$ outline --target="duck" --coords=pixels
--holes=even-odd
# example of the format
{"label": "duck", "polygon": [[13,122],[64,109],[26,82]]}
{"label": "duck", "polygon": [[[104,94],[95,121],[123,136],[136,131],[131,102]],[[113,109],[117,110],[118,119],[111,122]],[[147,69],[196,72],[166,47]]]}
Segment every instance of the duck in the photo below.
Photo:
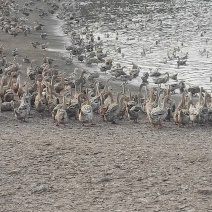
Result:
{"label": "duck", "polygon": [[26,94],[24,94],[21,100],[20,106],[19,107],[14,109],[14,114],[17,119],[22,121],[27,122],[29,117],[30,111],[30,105],[27,101],[26,103]]}
{"label": "duck", "polygon": [[65,84],[65,79],[64,81],[65,74],[64,72],[61,76],[61,81],[58,83],[54,85],[54,89],[56,93],[60,95],[60,92],[64,90]]}
{"label": "duck", "polygon": [[175,80],[177,80],[178,73],[170,75],[169,74],[169,78]]}
{"label": "duck", "polygon": [[9,102],[4,102],[3,103],[2,98],[0,98],[0,112],[5,111],[13,111],[14,109],[14,101],[13,100]]}
{"label": "duck", "polygon": [[188,58],[189,53],[187,51],[184,57],[183,55],[180,59],[183,60],[189,59]]}
{"label": "duck", "polygon": [[145,111],[147,114],[147,116],[150,116],[151,111],[155,106],[155,99],[154,92],[154,88],[151,88],[150,91],[149,98],[146,100],[145,105]]}
{"label": "duck", "polygon": [[[145,83],[141,83],[139,87],[139,88],[138,103],[139,101],[141,105],[141,109],[143,113],[146,113],[146,105],[148,96],[147,91],[147,87]],[[153,91],[153,95],[154,97],[154,93]]]}
{"label": "duck", "polygon": [[77,59],[79,60],[77,61],[83,62],[83,61],[85,57],[85,56],[81,54],[82,55],[78,55]]}
{"label": "duck", "polygon": [[38,48],[36,47],[40,45],[40,42],[30,42],[30,43],[34,48]]}
{"label": "duck", "polygon": [[198,86],[193,86],[189,85],[189,89],[188,87],[187,91],[192,93],[193,96],[196,96],[198,92],[199,94],[200,90],[200,87]]}
{"label": "duck", "polygon": [[183,92],[181,98],[181,99],[173,115],[173,118],[176,125],[178,125],[180,123],[179,120],[179,111],[182,110],[188,110],[188,107],[187,109],[185,99],[186,95],[185,92]]}
{"label": "duck", "polygon": [[167,72],[164,74],[167,76],[164,77],[153,79],[154,83],[160,85],[163,83],[166,83],[169,79],[169,73]]}
{"label": "duck", "polygon": [[31,65],[27,67],[27,75],[28,79],[33,80],[34,80],[37,74],[37,72],[35,68],[33,68],[33,64],[35,63],[35,60],[31,60],[30,64]]}
{"label": "duck", "polygon": [[212,97],[212,93],[211,92],[208,96],[208,103],[207,101],[208,107],[208,124],[212,125],[212,100],[211,102]]}
{"label": "duck", "polygon": [[170,121],[171,119],[172,117],[173,119],[173,114],[175,111],[176,107],[175,102],[171,97],[171,93],[170,84],[164,91],[164,95],[163,93],[164,97],[163,97],[164,99],[166,95],[167,96],[166,101],[166,108],[168,113],[165,119],[166,120]]}
{"label": "duck", "polygon": [[30,63],[30,60],[26,55],[23,59],[23,63]]}
{"label": "duck", "polygon": [[[23,93],[25,101],[25,103],[29,105],[29,113],[30,115],[31,105],[32,107],[31,102],[32,96],[29,91],[29,85],[28,87],[29,83],[27,82],[26,81],[25,88],[24,93]],[[23,96],[22,97],[23,99]]]}
{"label": "duck", "polygon": [[35,24],[34,28],[36,32],[37,31],[42,30],[42,27],[46,25],[44,25],[37,22],[39,21],[35,21],[34,24]]}
{"label": "duck", "polygon": [[[110,90],[107,88],[109,88],[108,84],[109,86],[109,83],[112,79],[112,77],[111,77],[107,79],[104,86],[102,91],[100,92],[100,96],[105,97],[107,97],[107,95],[105,95],[106,92]],[[105,100],[104,98],[103,100]]]}
{"label": "duck", "polygon": [[174,94],[176,93],[175,90],[179,89],[181,93],[183,92],[186,86],[185,87],[185,82],[182,80],[176,83],[173,83],[169,84],[170,88],[170,92]]}
{"label": "duck", "polygon": [[93,114],[93,110],[91,104],[90,99],[88,95],[88,89],[86,89],[86,101],[83,102],[80,109],[79,116],[79,121],[83,124],[81,125],[85,126],[85,123],[91,123],[91,125],[96,125],[93,122],[94,115]]}
{"label": "duck", "polygon": [[63,97],[63,101],[62,108],[59,108],[57,111],[56,116],[55,114],[55,119],[57,124],[55,125],[59,126],[59,124],[63,124],[65,125],[68,121],[68,116],[66,110],[66,99],[64,95]]}
{"label": "duck", "polygon": [[[52,65],[55,60],[53,58],[47,57],[44,53],[43,55],[43,63],[47,64]],[[45,46],[46,44],[41,44]],[[48,47],[46,46],[46,47],[44,49]],[[41,48],[42,48],[42,47],[41,46]]]}
{"label": "duck", "polygon": [[149,73],[148,72],[144,72],[142,76],[141,75],[142,83],[148,83]]}
{"label": "duck", "polygon": [[119,97],[120,94],[118,92],[117,98],[117,102],[114,101],[113,97],[112,92],[108,92],[108,96],[110,97],[110,102],[111,102],[108,106],[106,111],[104,115],[104,120],[108,122],[111,122],[112,124],[116,124],[115,120],[117,117],[118,112],[119,114],[120,109],[122,109],[124,105],[124,102],[123,102],[126,97],[125,96],[121,96],[120,100]]}
{"label": "duck", "polygon": [[42,89],[41,82],[39,81],[37,81],[37,96],[35,98],[35,110],[39,112],[40,113],[44,112],[46,108],[46,104],[47,102],[45,97],[43,97],[42,93]]}
{"label": "duck", "polygon": [[42,39],[46,39],[47,35],[47,33],[41,33],[40,36]]}
{"label": "duck", "polygon": [[177,55],[178,60],[177,61],[177,67],[180,68],[178,67],[186,65],[187,60],[183,59],[182,59],[178,56]]}
{"label": "duck", "polygon": [[3,100],[5,92],[6,90],[4,86],[4,81],[6,78],[6,77],[4,74],[1,78],[0,83],[0,98],[2,98]]}
{"label": "duck", "polygon": [[127,82],[132,80],[132,76],[130,75],[126,75],[128,74],[124,75],[121,75],[120,77],[121,81],[125,82],[123,83],[129,83]]}
{"label": "duck", "polygon": [[[205,90],[203,101],[201,101],[201,105],[199,105],[199,118],[198,123],[199,125],[203,125],[208,123],[208,118],[209,112],[207,100],[208,96],[208,94]],[[202,91],[203,90],[202,86],[200,90]],[[198,108],[198,105],[197,106]]]}
{"label": "duck", "polygon": [[[128,115],[128,117],[129,119],[134,121],[136,124],[138,121],[139,115],[142,110],[141,101],[140,103],[140,98],[138,98],[138,104],[136,105],[131,106],[127,101],[124,101],[124,102],[126,106],[126,111]],[[139,97],[139,94],[138,95]]]}
{"label": "duck", "polygon": [[148,115],[149,122],[155,127],[156,126],[158,126],[158,128],[162,127],[162,122],[166,117],[168,112],[167,111],[166,104],[168,97],[169,96],[165,96],[163,102],[162,106],[161,104],[160,91],[160,89],[158,89],[157,100],[156,99],[157,103],[157,107],[153,108],[152,109],[147,115]]}
{"label": "duck", "polygon": [[77,100],[76,98],[74,99],[70,99],[66,109],[69,120],[71,117],[75,117],[75,120],[77,120],[79,115],[79,111],[83,102],[83,99],[85,99],[85,95],[83,93],[79,93],[77,97]]}
{"label": "duck", "polygon": [[[47,82],[47,94],[46,96],[48,108],[48,109],[51,114],[54,109],[59,103],[59,99],[55,96],[54,97],[52,89],[53,87],[53,83],[51,83]],[[52,80],[53,82],[53,79]]]}
{"label": "duck", "polygon": [[138,65],[133,62],[132,63],[132,69],[135,69],[133,70],[138,69],[139,69]]}
{"label": "duck", "polygon": [[99,72],[95,71],[91,73],[90,73],[88,77],[89,82],[90,81],[94,81],[92,80],[99,78],[100,74]]}
{"label": "duck", "polygon": [[194,123],[198,123],[198,121],[200,111],[198,106],[197,108],[193,102],[193,96],[191,92],[189,92],[189,107],[188,105],[189,109],[189,116],[193,127],[194,125]]}
{"label": "duck", "polygon": [[123,75],[127,75],[126,72],[124,72],[123,68],[125,67],[120,67],[116,66],[115,69],[113,69],[111,70],[111,74],[115,76],[117,78]]}
{"label": "duck", "polygon": [[140,72],[140,68],[139,67],[136,69],[130,69],[129,71],[129,75],[133,78],[137,78],[138,77]]}
{"label": "duck", "polygon": [[189,112],[187,109],[182,109],[177,112],[178,114],[178,122],[180,125],[181,126],[189,125],[190,121]]}
{"label": "duck", "polygon": [[150,75],[152,77],[157,77],[161,76],[161,73],[159,72],[160,68],[156,68],[155,71],[152,71],[152,68],[149,68],[150,72],[149,76]]}
{"label": "duck", "polygon": [[80,75],[80,77],[75,79],[74,81],[75,87],[76,85],[77,89],[80,84],[83,86],[86,82],[86,80],[84,76],[87,72],[88,71],[83,70]]}
{"label": "duck", "polygon": [[13,51],[12,49],[12,56],[17,56],[18,54],[18,49],[16,47]]}
{"label": "duck", "polygon": [[21,78],[20,73],[17,78],[17,83],[18,87],[17,92],[16,91],[15,89],[14,92],[17,93],[17,94],[19,98],[20,100],[21,98],[22,97],[24,92],[22,82],[21,83]]}
{"label": "duck", "polygon": [[120,120],[123,119],[127,111],[126,110],[126,105],[130,108],[135,105],[136,105],[136,103],[133,99],[132,101],[132,96],[131,91],[132,90],[128,89],[129,93],[129,98],[126,94],[126,92],[125,83],[121,83],[122,91],[120,94],[120,96],[117,96],[117,100],[118,98],[120,102],[120,97],[123,96],[125,97],[125,100],[123,106],[119,111],[117,114],[117,116]]}
{"label": "duck", "polygon": [[100,102],[99,113],[102,117],[102,120],[105,121],[106,121],[104,116],[108,108],[109,104],[109,102],[107,101],[105,101],[109,94],[108,95],[108,91],[104,91],[106,92],[101,92],[100,95]]}
{"label": "duck", "polygon": [[14,95],[15,97],[14,92],[12,89],[7,89],[5,92],[4,97],[5,98],[3,98],[5,102],[9,102],[14,101]]}
{"label": "duck", "polygon": [[4,52],[4,46],[2,45],[0,45],[0,55],[2,56]]}
{"label": "duck", "polygon": [[95,96],[93,97],[91,97],[91,105],[94,112],[98,112],[100,105],[100,95],[99,86],[99,82],[97,81],[94,82]]}

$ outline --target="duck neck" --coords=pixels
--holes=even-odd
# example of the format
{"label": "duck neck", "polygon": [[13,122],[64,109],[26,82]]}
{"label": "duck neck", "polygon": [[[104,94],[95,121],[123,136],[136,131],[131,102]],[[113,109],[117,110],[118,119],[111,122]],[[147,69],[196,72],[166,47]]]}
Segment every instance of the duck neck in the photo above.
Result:
{"label": "duck neck", "polygon": [[25,85],[26,89],[25,91],[27,96],[29,95],[29,90],[28,83],[27,81]]}
{"label": "duck neck", "polygon": [[1,113],[2,103],[2,98],[0,96],[0,111]]}
{"label": "duck neck", "polygon": [[167,77],[166,78],[166,83],[169,79],[169,73],[166,73]]}
{"label": "duck neck", "polygon": [[192,104],[193,104],[193,97],[191,91],[189,94],[189,99]]}
{"label": "duck neck", "polygon": [[104,94],[107,90],[108,84],[111,78],[109,78],[106,82],[104,88],[103,87],[103,92]]}
{"label": "duck neck", "polygon": [[85,73],[83,70],[80,76],[81,81],[84,77]]}
{"label": "duck neck", "polygon": [[84,95],[83,94],[79,94],[77,98],[79,106],[80,108],[81,106],[83,102],[82,103],[82,98]]}
{"label": "duck neck", "polygon": [[19,73],[17,80],[19,88],[23,87],[22,86],[22,84],[20,75]]}
{"label": "duck neck", "polygon": [[66,110],[66,98],[67,97],[63,96],[63,109]]}
{"label": "duck neck", "polygon": [[166,95],[164,98],[162,108],[165,109],[169,99],[169,95]]}
{"label": "duck neck", "polygon": [[148,96],[147,92],[147,88],[148,87],[144,86],[144,99],[146,100]]}
{"label": "duck neck", "polygon": [[[110,97],[111,103],[111,104],[115,102],[114,101],[113,97],[112,92],[107,92],[108,96]],[[119,101],[119,100],[118,99],[118,101]]]}
{"label": "duck neck", "polygon": [[52,92],[52,88],[51,84],[48,83],[47,88],[49,99],[52,99],[53,97]]}
{"label": "duck neck", "polygon": [[12,72],[9,79],[7,87],[11,89],[13,82],[12,78],[13,80],[13,72]]}
{"label": "duck neck", "polygon": [[158,87],[157,93],[157,97],[155,101],[157,103],[158,107],[161,107],[161,103],[160,94],[160,88]]}
{"label": "duck neck", "polygon": [[51,86],[54,87],[54,74],[51,79]]}
{"label": "duck neck", "polygon": [[39,99],[42,97],[42,93],[41,82],[38,81],[37,84],[38,95]]}
{"label": "duck neck", "polygon": [[154,92],[153,87],[150,91],[149,103],[150,102],[154,102]]}
{"label": "duck neck", "polygon": [[95,96],[99,96],[99,85],[98,81],[95,81],[94,84],[95,92]]}
{"label": "duck neck", "polygon": [[201,86],[199,94],[199,104],[201,104],[203,99],[202,93],[203,89]]}
{"label": "duck neck", "polygon": [[138,94],[138,106],[141,106],[141,100],[140,91]]}
{"label": "duck neck", "polygon": [[65,82],[64,79],[64,74],[62,74],[61,79],[60,85],[61,84],[63,87]]}
{"label": "duck neck", "polygon": [[124,106],[124,102],[125,96],[123,96],[119,99],[118,106],[118,110],[122,109]]}
{"label": "duck neck", "polygon": [[206,91],[205,93],[204,100],[203,102],[203,106],[207,108],[207,99],[208,95]]}
{"label": "duck neck", "polygon": [[86,89],[86,96],[87,104],[90,105],[91,104],[88,92],[88,89]]}
{"label": "duck neck", "polygon": [[141,99],[142,96],[142,89],[144,86],[143,82],[141,85],[140,83],[139,90],[139,95]]}
{"label": "duck neck", "polygon": [[0,81],[0,88],[3,88],[4,80],[3,75]]}
{"label": "duck neck", "polygon": [[132,96],[131,89],[129,89],[129,93],[130,101],[132,101]]}
{"label": "duck neck", "polygon": [[126,92],[126,91],[124,83],[121,84],[122,88],[122,92],[125,96]]}
{"label": "duck neck", "polygon": [[74,93],[75,96],[78,95],[77,87],[76,83],[74,83],[75,87],[74,85],[75,95]]}
{"label": "duck neck", "polygon": [[185,106],[185,93],[183,93],[182,96],[181,103],[181,107],[184,108]]}

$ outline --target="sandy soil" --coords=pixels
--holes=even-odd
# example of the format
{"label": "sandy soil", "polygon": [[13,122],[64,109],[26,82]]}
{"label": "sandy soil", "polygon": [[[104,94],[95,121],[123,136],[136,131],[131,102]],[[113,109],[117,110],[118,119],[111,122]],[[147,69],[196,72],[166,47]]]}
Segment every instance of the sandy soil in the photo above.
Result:
{"label": "sandy soil", "polygon": [[[212,212],[212,156],[211,127],[178,128],[173,123],[164,123],[163,129],[157,130],[149,125],[145,116],[142,116],[137,125],[125,119],[114,125],[107,123],[103,123],[98,115],[95,116],[96,127],[82,127],[78,121],[73,120],[65,127],[56,127],[49,115],[45,114],[43,119],[33,111],[29,123],[21,123],[16,120],[11,112],[0,113],[0,212],[15,211],[25,212],[30,211],[93,211],[120,211],[124,212],[135,211],[143,211],[147,212],[160,211]],[[40,61],[44,52],[31,46],[30,41],[40,41],[40,33],[34,32],[25,37],[21,34],[15,38],[0,31],[0,42],[6,46],[6,54],[10,62],[12,59],[11,50],[18,47],[20,62],[25,55]],[[34,18],[46,25],[43,31],[50,33],[55,23],[50,16],[40,19],[36,10],[30,14],[28,22],[32,25]],[[46,55],[54,58],[62,71],[74,70],[69,66],[65,66],[60,53],[45,51]],[[50,34],[46,40],[53,49],[61,45],[60,39]],[[44,6],[44,2],[37,2],[39,7]],[[27,64],[23,64],[22,71],[25,72]],[[116,90],[121,88],[113,86]],[[21,0],[17,1],[21,4]]]}

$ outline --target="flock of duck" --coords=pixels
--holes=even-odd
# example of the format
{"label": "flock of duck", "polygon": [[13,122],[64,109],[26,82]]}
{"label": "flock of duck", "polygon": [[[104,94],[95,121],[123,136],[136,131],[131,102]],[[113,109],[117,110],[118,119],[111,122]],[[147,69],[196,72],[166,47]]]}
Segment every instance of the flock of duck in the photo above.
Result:
{"label": "flock of duck", "polygon": [[[83,62],[84,60],[88,66],[93,63],[102,63],[100,70],[105,72],[109,70],[112,76],[103,84],[99,78],[100,72],[89,72],[77,68],[70,74],[60,72],[53,59],[43,54],[43,60],[39,63],[28,59],[26,55],[21,62],[30,64],[26,71],[27,79],[23,84],[23,75],[20,70],[22,65],[18,63],[18,49],[12,50],[13,62],[7,62],[6,45],[0,45],[0,67],[1,71],[0,90],[0,112],[12,111],[17,120],[24,121],[28,121],[31,116],[31,109],[42,115],[47,112],[55,121],[57,125],[68,123],[71,118],[78,120],[84,125],[87,123],[94,124],[94,116],[101,116],[104,122],[116,123],[117,121],[126,117],[132,121],[137,122],[139,118],[147,116],[149,123],[156,127],[161,127],[164,120],[168,121],[173,120],[178,126],[183,126],[192,124],[205,125],[212,124],[212,93],[206,92],[203,88],[195,87],[186,90],[184,81],[177,82],[171,85],[165,85],[170,78],[176,80],[178,76],[167,73],[162,77],[158,69],[154,71],[143,73],[142,82],[138,90],[135,94],[131,94],[130,88],[126,93],[126,82],[131,79],[137,77],[140,70],[139,66],[133,63],[128,76],[119,63],[114,65],[112,60],[103,50],[100,38],[95,39],[89,27],[85,27],[84,34],[87,39],[82,39],[80,35],[75,31],[72,32],[71,37],[73,45],[66,46],[66,50],[70,52],[70,57],[66,58],[66,64],[72,64],[76,60]],[[7,8],[12,7],[18,9],[13,0],[8,0],[4,5],[1,15],[2,28],[5,33],[18,32],[12,35],[16,36],[28,30],[27,26],[22,32],[18,18],[15,19],[6,14]],[[115,96],[112,87],[109,83],[115,78],[120,78],[123,82],[121,83],[122,91]],[[33,29],[31,29],[30,33],[34,30],[40,32],[41,39],[46,39],[47,34],[42,31],[43,25],[36,21]],[[172,94],[179,88],[181,95],[181,99],[179,103],[175,103]],[[54,1],[44,1],[53,9],[48,12],[51,14],[59,8]],[[149,76],[154,77],[154,83],[159,86],[149,88],[148,81]],[[27,14],[27,5],[34,5],[34,1],[31,1],[25,6],[23,11]],[[181,62],[186,60],[186,58],[178,58],[177,65],[183,65]],[[197,92],[199,96],[199,100],[195,103],[193,97]],[[32,46],[36,48],[39,44],[31,41]],[[46,12],[42,11],[42,19]],[[164,84],[165,88],[161,88],[161,84]]]}

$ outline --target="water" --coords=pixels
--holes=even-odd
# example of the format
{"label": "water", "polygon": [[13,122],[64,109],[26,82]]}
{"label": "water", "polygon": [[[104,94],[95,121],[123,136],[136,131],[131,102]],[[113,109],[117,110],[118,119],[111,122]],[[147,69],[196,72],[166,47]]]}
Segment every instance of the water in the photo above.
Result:
{"label": "water", "polygon": [[[92,29],[95,39],[99,36],[103,42],[103,47],[104,51],[109,51],[109,58],[114,58],[114,64],[118,62],[127,67],[124,71],[128,72],[128,68],[132,67],[132,62],[136,64],[141,68],[140,75],[144,72],[149,71],[149,68],[153,69],[160,68],[162,73],[168,72],[172,74],[178,73],[178,80],[184,80],[188,86],[193,85],[203,86],[207,90],[211,90],[210,76],[212,76],[212,59],[211,38],[212,26],[211,22],[212,12],[212,2],[208,1],[191,0],[186,2],[176,1],[175,6],[171,6],[160,2],[148,4],[147,10],[152,12],[145,14],[138,14],[130,15],[139,6],[133,7],[128,10],[128,17],[121,19],[116,17],[114,23],[104,23],[103,18],[99,18],[91,24],[89,24],[89,28]],[[185,66],[177,67],[177,59],[169,60],[167,55],[167,51],[172,56],[173,49],[177,49],[176,54],[180,56],[185,56],[188,52],[188,58]],[[141,81],[139,77],[129,83],[140,85]],[[64,38],[66,43],[70,42],[70,36],[66,35]],[[118,48],[121,48],[121,53],[116,52]],[[154,81],[150,78],[150,85]],[[75,26],[79,28],[82,30],[81,26]],[[109,34],[109,39],[105,34]],[[169,83],[174,82],[170,79]],[[142,54],[144,49],[145,55]],[[163,9],[163,13],[159,12]],[[86,64],[82,66],[86,68]],[[87,69],[95,69],[88,67]],[[110,10],[106,12],[111,13]],[[142,10],[144,8],[140,6]],[[165,62],[167,58],[167,64]],[[99,70],[97,67],[95,70]]]}

